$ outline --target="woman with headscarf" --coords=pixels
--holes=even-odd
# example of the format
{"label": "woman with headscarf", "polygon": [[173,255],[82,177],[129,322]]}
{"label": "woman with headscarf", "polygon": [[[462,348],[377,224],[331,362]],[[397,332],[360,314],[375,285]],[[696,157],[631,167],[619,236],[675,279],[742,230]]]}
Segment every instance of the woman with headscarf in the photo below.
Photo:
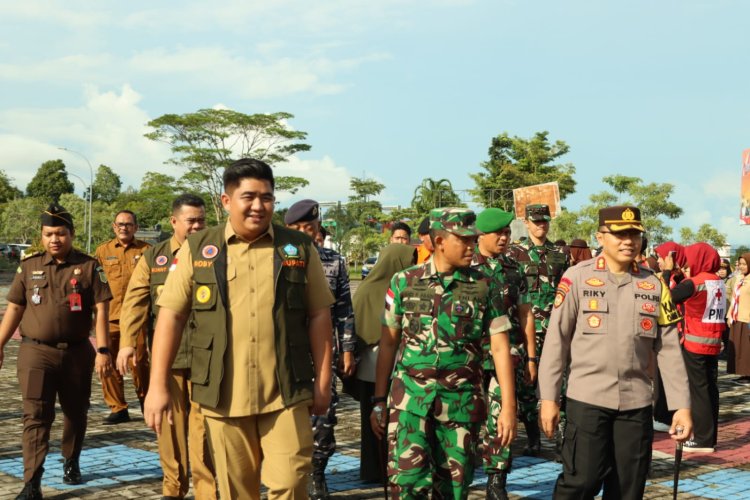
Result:
{"label": "woman with headscarf", "polygon": [[724,282],[717,274],[721,261],[718,252],[707,243],[701,242],[685,247],[686,268],[689,275],[670,291],[674,304],[682,304],[684,319],[681,341],[683,348],[683,357],[687,371],[691,398],[691,411],[694,423],[693,438],[685,443],[683,449],[688,452],[699,452],[710,453],[714,452],[717,440],[719,401],[718,378],[718,356],[721,350],[721,336],[725,325],[726,291]]}
{"label": "woman with headscarf", "polygon": [[727,373],[734,373],[741,376],[736,382],[745,383],[750,383],[750,328],[748,324],[750,320],[750,279],[748,275],[748,266],[750,262],[750,253],[745,253],[738,260],[736,280],[734,284],[729,316],[730,330],[727,357]]}
{"label": "woman with headscarf", "polygon": [[576,264],[593,258],[591,251],[588,246],[586,242],[582,239],[573,239],[569,246],[570,254],[571,266]]}
{"label": "woman with headscarf", "polygon": [[384,309],[386,293],[393,275],[415,264],[418,254],[414,247],[402,244],[390,244],[382,250],[377,262],[370,272],[366,281],[361,283],[353,298],[355,330],[360,342],[361,361],[358,366],[357,375],[359,383],[359,397],[361,416],[361,428],[360,479],[364,481],[384,483],[384,460],[385,452],[382,442],[376,438],[371,429],[370,418],[372,407],[371,398],[374,394],[375,386],[375,366],[377,359],[377,349],[382,327],[381,318]]}

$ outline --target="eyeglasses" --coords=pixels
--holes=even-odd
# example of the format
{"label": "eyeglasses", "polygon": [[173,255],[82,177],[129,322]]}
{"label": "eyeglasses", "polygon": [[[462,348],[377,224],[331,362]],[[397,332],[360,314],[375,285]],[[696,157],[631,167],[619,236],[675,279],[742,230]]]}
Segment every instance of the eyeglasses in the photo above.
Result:
{"label": "eyeglasses", "polygon": [[131,228],[135,227],[135,224],[133,223],[114,223],[115,226],[120,229]]}

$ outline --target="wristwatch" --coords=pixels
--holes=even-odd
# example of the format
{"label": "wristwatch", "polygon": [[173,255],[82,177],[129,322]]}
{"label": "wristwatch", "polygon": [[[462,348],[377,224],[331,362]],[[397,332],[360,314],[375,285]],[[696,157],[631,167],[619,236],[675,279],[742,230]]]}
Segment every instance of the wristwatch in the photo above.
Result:
{"label": "wristwatch", "polygon": [[98,347],[96,351],[100,354],[110,354],[110,351],[108,347]]}
{"label": "wristwatch", "polygon": [[539,364],[540,359],[541,358],[537,356],[535,357],[529,357],[528,360],[529,363],[533,362],[534,363]]}

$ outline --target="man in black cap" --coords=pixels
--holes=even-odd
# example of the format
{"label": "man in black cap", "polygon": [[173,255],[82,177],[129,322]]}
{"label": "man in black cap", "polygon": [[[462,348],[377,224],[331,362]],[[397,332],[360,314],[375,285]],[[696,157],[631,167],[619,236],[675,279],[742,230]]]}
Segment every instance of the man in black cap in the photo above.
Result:
{"label": "man in black cap", "polygon": [[[334,328],[333,337],[333,372],[344,377],[350,377],[355,371],[355,352],[356,342],[353,330],[353,312],[348,273],[345,261],[340,254],[331,249],[316,246],[332,293],[336,301],[331,307],[331,316]],[[334,428],[337,422],[336,409],[339,399],[336,388],[336,376],[332,376],[331,390],[332,394],[331,401],[328,411],[325,415],[315,415],[311,417],[313,429],[314,444],[312,461],[313,469],[313,480],[310,486],[310,498],[314,500],[330,498],[325,480],[325,470],[328,460],[335,450],[335,441]],[[293,204],[286,213],[284,220],[287,227],[303,232],[314,239],[320,230],[320,214],[318,202],[307,199]]]}
{"label": "man in black cap", "polygon": [[[41,241],[45,251],[34,254],[21,262],[7,297],[8,307],[0,326],[0,368],[3,361],[3,350],[19,324],[22,338],[17,361],[18,377],[23,399],[23,450],[25,487],[16,499],[42,499],[41,478],[44,470],[43,466],[49,447],[49,434],[55,415],[55,403],[58,396],[64,417],[64,425],[61,445],[64,462],[63,481],[68,484],[80,484],[82,480],[78,465],[87,423],[93,368],[101,378],[114,369],[108,348],[107,305],[112,296],[104,272],[95,259],[73,248],[74,229],[72,216],[62,207],[53,203],[41,216]],[[96,313],[95,331],[98,348],[96,354],[89,340],[93,313]]]}

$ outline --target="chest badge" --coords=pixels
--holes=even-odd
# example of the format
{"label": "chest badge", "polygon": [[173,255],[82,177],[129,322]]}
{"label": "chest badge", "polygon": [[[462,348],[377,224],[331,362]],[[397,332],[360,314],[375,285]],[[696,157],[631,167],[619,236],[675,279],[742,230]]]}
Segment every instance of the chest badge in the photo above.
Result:
{"label": "chest badge", "polygon": [[598,287],[600,287],[605,285],[604,281],[594,277],[589,279],[585,281],[585,283],[591,286]]}
{"label": "chest badge", "polygon": [[201,254],[205,259],[209,259],[213,258],[217,255],[219,251],[216,245],[207,245],[202,248],[201,253]]}
{"label": "chest badge", "polygon": [[33,304],[38,305],[41,303],[41,297],[39,294],[39,287],[34,287],[33,292],[33,296],[32,294],[31,300]]}
{"label": "chest badge", "polygon": [[202,304],[206,304],[210,300],[211,296],[211,292],[209,287],[204,285],[199,287],[196,291],[196,301]]}
{"label": "chest badge", "polygon": [[599,328],[601,325],[601,321],[602,321],[600,317],[596,315],[591,315],[588,319],[588,325],[592,328]]}
{"label": "chest badge", "polygon": [[78,276],[82,274],[82,272],[81,268],[76,268],[73,270],[73,274],[77,276]]}
{"label": "chest badge", "polygon": [[641,328],[646,331],[650,331],[653,327],[653,321],[650,319],[642,319],[640,323]]}
{"label": "chest badge", "polygon": [[163,266],[166,265],[168,261],[168,257],[164,255],[160,255],[155,259],[155,263],[159,266]]}
{"label": "chest badge", "polygon": [[656,285],[647,281],[638,281],[636,284],[638,288],[645,290],[654,290],[656,286]]}
{"label": "chest badge", "polygon": [[294,259],[299,258],[299,251],[297,247],[291,244],[288,244],[282,248],[283,252],[285,253],[285,257],[290,259]]}
{"label": "chest badge", "polygon": [[590,299],[589,304],[589,309],[594,310],[599,310],[599,303],[597,299]]}
{"label": "chest badge", "polygon": [[642,306],[642,310],[649,313],[654,313],[656,309],[653,303],[644,303]]}

